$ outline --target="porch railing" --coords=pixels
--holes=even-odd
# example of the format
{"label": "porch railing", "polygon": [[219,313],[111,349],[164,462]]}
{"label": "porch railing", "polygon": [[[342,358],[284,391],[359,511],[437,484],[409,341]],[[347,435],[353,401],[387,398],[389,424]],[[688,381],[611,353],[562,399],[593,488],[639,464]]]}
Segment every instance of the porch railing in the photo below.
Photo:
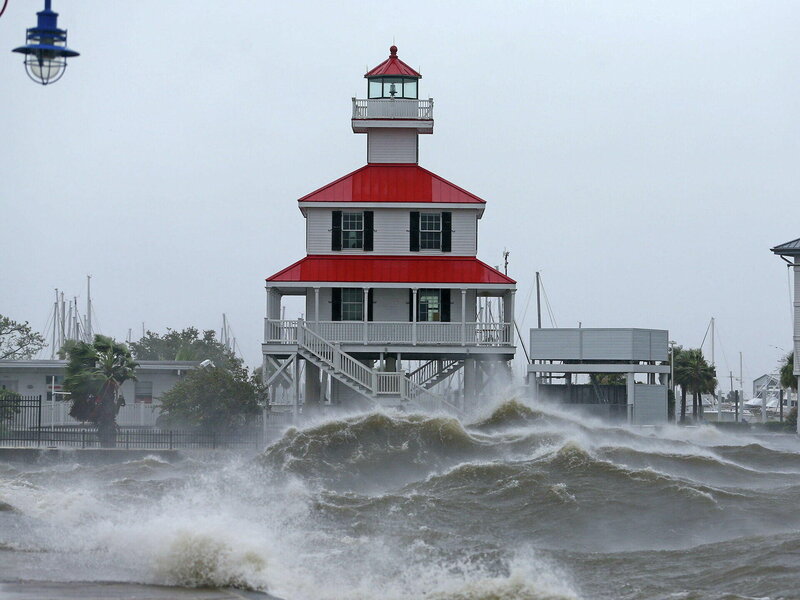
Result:
{"label": "porch railing", "polygon": [[352,98],[353,108],[352,119],[410,119],[433,120],[433,100],[403,99],[360,99]]}
{"label": "porch railing", "polygon": [[[305,327],[327,341],[345,344],[382,345],[401,344],[406,345],[435,346],[481,346],[486,347],[513,346],[513,329],[511,323],[457,323],[401,322],[325,321],[315,322],[304,322]],[[297,344],[297,320],[274,320],[266,319],[265,324],[265,342],[272,344]]]}

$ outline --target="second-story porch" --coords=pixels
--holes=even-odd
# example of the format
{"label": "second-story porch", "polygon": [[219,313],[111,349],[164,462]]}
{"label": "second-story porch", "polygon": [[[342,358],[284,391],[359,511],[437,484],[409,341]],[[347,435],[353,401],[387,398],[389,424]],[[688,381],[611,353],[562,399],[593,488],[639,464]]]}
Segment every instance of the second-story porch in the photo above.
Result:
{"label": "second-story porch", "polygon": [[[297,330],[300,325],[349,352],[374,356],[386,353],[401,353],[405,356],[434,354],[456,356],[475,354],[514,355],[514,282],[494,269],[472,257],[411,257],[309,256],[267,280],[267,306],[264,336],[265,352],[290,352],[297,339]],[[299,319],[285,319],[283,297],[303,296]]]}

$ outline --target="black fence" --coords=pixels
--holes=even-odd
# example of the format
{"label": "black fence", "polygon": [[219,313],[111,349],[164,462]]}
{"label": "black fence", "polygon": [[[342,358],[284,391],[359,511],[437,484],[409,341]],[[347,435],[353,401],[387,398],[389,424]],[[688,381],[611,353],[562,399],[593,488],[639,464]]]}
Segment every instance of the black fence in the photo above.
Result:
{"label": "black fence", "polygon": [[[266,423],[260,415],[251,423],[235,432],[223,433],[193,430],[152,428],[131,426],[117,427],[116,448],[133,449],[213,449],[220,448],[243,449],[262,449],[287,425],[284,413],[266,414]],[[101,447],[96,427],[88,425],[42,425],[42,400],[40,395],[31,397],[0,398],[0,447],[52,447],[97,448]]]}

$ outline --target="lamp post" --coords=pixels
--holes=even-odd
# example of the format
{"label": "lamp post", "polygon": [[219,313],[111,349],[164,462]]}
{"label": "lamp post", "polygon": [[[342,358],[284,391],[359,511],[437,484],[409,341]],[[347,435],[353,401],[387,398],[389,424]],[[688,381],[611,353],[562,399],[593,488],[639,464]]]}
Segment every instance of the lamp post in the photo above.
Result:
{"label": "lamp post", "polygon": [[67,32],[57,27],[58,13],[51,10],[51,0],[45,0],[45,9],[37,13],[37,27],[27,29],[26,36],[26,45],[16,48],[12,51],[25,55],[24,63],[28,76],[35,82],[45,85],[56,82],[63,76],[67,63],[67,57],[78,57],[79,53],[66,47]]}

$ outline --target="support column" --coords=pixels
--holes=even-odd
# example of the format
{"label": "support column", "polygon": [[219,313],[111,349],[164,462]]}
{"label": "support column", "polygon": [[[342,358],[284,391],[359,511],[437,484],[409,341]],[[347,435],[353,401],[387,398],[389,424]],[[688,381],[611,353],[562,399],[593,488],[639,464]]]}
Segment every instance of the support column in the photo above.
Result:
{"label": "support column", "polygon": [[418,291],[417,288],[413,288],[412,291],[412,345],[416,345],[417,341],[417,334],[418,306],[417,295]]}
{"label": "support column", "polygon": [[469,358],[464,360],[463,374],[464,372],[464,399],[465,409],[469,410],[477,404],[477,398],[476,398],[478,387],[477,379],[478,375],[476,360],[471,358]]}
{"label": "support column", "polygon": [[626,385],[627,407],[627,421],[629,424],[633,422],[634,412],[635,381],[633,372],[628,372],[626,375]]}
{"label": "support column", "polygon": [[466,297],[467,289],[461,289],[461,320],[462,334],[461,336],[462,340],[461,345],[464,346],[466,345],[467,334],[466,327]]}
{"label": "support column", "polygon": [[320,378],[320,368],[306,360],[305,369],[305,407],[304,412],[309,409],[316,410],[322,403],[321,383]]}
{"label": "support column", "polygon": [[369,304],[369,288],[365,287],[363,291],[363,341],[364,345],[368,345],[368,326]]}
{"label": "support column", "polygon": [[[317,326],[319,323],[319,302],[320,288],[315,286],[314,290],[315,312],[314,321]],[[317,333],[319,333],[319,327],[317,327]]]}
{"label": "support column", "polygon": [[292,366],[293,372],[293,412],[296,418],[298,418],[300,406],[300,379],[299,366],[300,358],[298,354],[294,354],[294,361]]}

